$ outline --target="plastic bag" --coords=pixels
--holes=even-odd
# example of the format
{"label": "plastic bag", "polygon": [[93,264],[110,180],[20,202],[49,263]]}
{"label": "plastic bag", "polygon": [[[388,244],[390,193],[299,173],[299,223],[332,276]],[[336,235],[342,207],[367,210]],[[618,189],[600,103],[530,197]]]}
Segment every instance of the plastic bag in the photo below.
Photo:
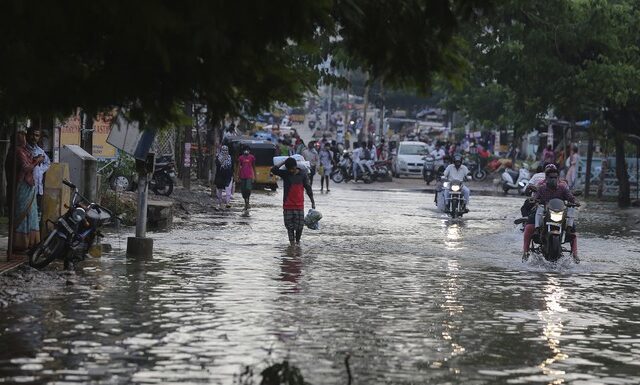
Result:
{"label": "plastic bag", "polygon": [[309,229],[314,230],[319,230],[320,226],[319,222],[322,217],[322,214],[318,211],[314,209],[310,209],[304,219],[305,224]]}

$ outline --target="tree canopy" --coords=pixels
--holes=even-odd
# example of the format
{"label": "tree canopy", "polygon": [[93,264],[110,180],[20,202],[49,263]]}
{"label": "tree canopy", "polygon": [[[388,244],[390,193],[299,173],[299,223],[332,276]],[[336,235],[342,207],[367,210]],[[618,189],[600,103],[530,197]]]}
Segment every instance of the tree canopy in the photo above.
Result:
{"label": "tree canopy", "polygon": [[65,114],[79,106],[89,110],[97,110],[114,106],[126,106],[140,119],[159,125],[175,120],[179,109],[175,106],[190,101],[206,104],[210,114],[217,117],[236,112],[247,104],[254,110],[266,107],[273,101],[289,101],[316,87],[318,81],[325,73],[318,65],[327,59],[338,41],[346,53],[344,63],[354,63],[368,71],[386,76],[396,83],[426,86],[434,72],[453,74],[462,63],[454,38],[459,23],[481,13],[488,3],[477,0],[396,0],[385,2],[374,2],[363,0],[276,0],[267,2],[246,0],[205,2],[190,0],[178,2],[154,0],[129,1],[113,0],[46,2],[8,0],[0,3],[0,97],[0,115],[6,117],[39,114]]}

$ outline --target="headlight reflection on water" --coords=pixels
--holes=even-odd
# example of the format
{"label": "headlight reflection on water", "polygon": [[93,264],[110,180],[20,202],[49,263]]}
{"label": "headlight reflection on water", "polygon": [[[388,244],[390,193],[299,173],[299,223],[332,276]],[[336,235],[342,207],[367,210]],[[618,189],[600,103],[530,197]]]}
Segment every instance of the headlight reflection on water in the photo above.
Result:
{"label": "headlight reflection on water", "polygon": [[553,381],[548,384],[561,385],[566,381],[562,377],[566,374],[565,371],[552,369],[551,366],[555,363],[567,359],[568,355],[562,352],[559,340],[563,330],[562,318],[562,314],[567,312],[567,309],[562,306],[560,301],[565,295],[565,290],[560,285],[559,281],[554,277],[549,277],[549,282],[545,287],[545,295],[544,299],[546,309],[539,312],[539,316],[544,323],[542,332],[542,336],[550,350],[551,356],[538,365],[544,374],[549,376],[558,377]]}

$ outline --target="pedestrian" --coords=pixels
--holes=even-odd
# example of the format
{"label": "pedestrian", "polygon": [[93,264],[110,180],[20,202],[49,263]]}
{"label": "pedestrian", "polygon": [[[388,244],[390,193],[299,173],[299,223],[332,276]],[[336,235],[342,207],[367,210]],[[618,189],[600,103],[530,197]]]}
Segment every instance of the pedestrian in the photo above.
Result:
{"label": "pedestrian", "polygon": [[49,158],[43,149],[38,145],[41,135],[39,128],[31,127],[27,133],[27,145],[26,145],[34,159],[43,156],[43,161],[34,167],[33,174],[36,190],[36,201],[38,214],[41,215],[42,211],[43,185],[44,174],[46,173],[49,168],[51,163]]}
{"label": "pedestrian", "polygon": [[254,155],[250,153],[250,148],[245,147],[242,155],[238,158],[241,193],[244,200],[244,211],[248,211],[250,207],[250,198],[253,185],[255,182],[257,174],[255,166],[255,159]]}
{"label": "pedestrian", "polygon": [[313,184],[314,176],[315,176],[319,162],[319,155],[315,147],[316,143],[315,141],[310,141],[307,148],[302,151],[302,155],[305,159],[305,160],[309,162],[310,166],[309,176],[309,180],[311,187]]}
{"label": "pedestrian", "polygon": [[227,145],[222,145],[216,159],[216,173],[214,183],[216,187],[217,205],[215,208],[216,211],[220,210],[224,204],[228,209],[230,206],[231,190],[233,179],[233,163]]}
{"label": "pedestrian", "polygon": [[555,153],[553,149],[551,144],[550,144],[543,150],[542,157],[543,166],[545,166],[549,164],[554,164],[556,159]]}
{"label": "pedestrian", "polygon": [[319,163],[321,170],[321,192],[323,192],[325,183],[326,183],[326,191],[330,193],[329,185],[329,181],[332,170],[334,153],[331,150],[331,144],[326,142],[324,146],[319,153]]}
{"label": "pedestrian", "polygon": [[[283,202],[283,213],[284,223],[287,230],[290,246],[299,245],[304,226],[304,192],[305,190],[312,204],[312,208],[315,209],[315,203],[311,186],[309,181],[307,172],[297,167],[297,163],[295,159],[291,158],[287,159],[271,168],[271,173],[282,178],[284,187]],[[279,168],[284,165],[285,171]]]}
{"label": "pedestrian", "polygon": [[577,179],[578,167],[580,160],[579,151],[577,146],[573,146],[571,156],[568,158],[569,166],[568,170],[566,174],[566,178],[570,190],[573,190],[576,186]]}
{"label": "pedestrian", "polygon": [[35,167],[44,161],[44,156],[40,155],[35,158],[27,146],[26,133],[22,130],[16,133],[15,142],[15,158],[11,161],[11,165],[14,165],[16,171],[15,188],[16,195],[15,200],[13,223],[14,230],[13,237],[13,251],[17,253],[25,253],[40,241],[40,236],[39,221],[37,207],[37,190],[34,178],[34,171]]}

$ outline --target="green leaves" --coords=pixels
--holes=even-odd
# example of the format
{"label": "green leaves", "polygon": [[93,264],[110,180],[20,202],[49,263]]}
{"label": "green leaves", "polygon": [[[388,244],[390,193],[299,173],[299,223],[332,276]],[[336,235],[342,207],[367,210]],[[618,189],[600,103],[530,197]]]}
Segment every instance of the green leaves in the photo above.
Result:
{"label": "green leaves", "polygon": [[0,2],[0,91],[0,117],[46,114],[66,115],[79,106],[92,111],[114,107],[127,107],[148,126],[159,127],[181,119],[174,107],[189,102],[205,103],[211,116],[221,117],[228,113],[234,114],[247,105],[254,111],[265,108],[275,101],[296,101],[305,92],[315,89],[320,78],[328,75],[317,67],[332,54],[341,66],[364,69],[376,77],[384,77],[386,83],[427,89],[434,71],[442,73],[453,81],[459,81],[458,72],[465,67],[461,44],[453,38],[461,22],[472,18],[487,6],[480,0],[393,0],[389,1],[347,0],[200,1],[188,0],[178,2],[97,0],[89,1],[42,2],[18,0]]}

